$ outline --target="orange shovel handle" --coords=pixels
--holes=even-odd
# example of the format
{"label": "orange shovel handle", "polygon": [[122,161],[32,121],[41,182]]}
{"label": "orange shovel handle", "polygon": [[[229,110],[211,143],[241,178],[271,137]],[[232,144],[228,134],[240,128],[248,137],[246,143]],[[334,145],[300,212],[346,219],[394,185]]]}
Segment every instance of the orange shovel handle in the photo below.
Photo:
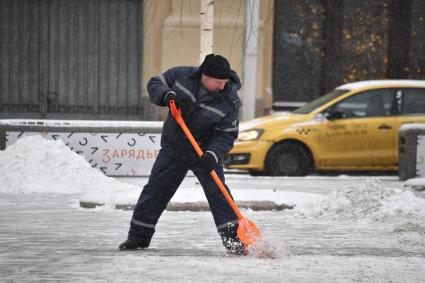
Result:
{"label": "orange shovel handle", "polygon": [[[176,108],[174,100],[170,100],[170,107],[172,115],[180,126],[189,140],[192,145],[197,153],[200,158],[203,154],[202,150],[197,143],[187,126],[181,115],[181,110]],[[213,169],[210,174],[229,204],[239,220],[243,218],[241,213],[232,198],[228,192],[220,179]]]}

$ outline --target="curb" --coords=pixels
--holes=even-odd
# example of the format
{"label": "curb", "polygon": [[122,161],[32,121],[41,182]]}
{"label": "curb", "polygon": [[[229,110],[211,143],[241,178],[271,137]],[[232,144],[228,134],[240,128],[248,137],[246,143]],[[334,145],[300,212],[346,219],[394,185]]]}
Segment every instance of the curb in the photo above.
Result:
{"label": "curb", "polygon": [[[283,204],[277,204],[272,201],[239,201],[235,203],[239,208],[244,209],[251,209],[255,211],[280,211],[284,209],[293,209],[294,206]],[[171,211],[191,211],[195,212],[200,211],[210,211],[209,206],[207,202],[192,202],[178,203],[172,202],[167,205],[166,210]],[[102,203],[90,202],[80,201],[80,207],[90,209],[103,206],[105,205]],[[115,209],[127,211],[134,210],[136,204],[116,204]]]}

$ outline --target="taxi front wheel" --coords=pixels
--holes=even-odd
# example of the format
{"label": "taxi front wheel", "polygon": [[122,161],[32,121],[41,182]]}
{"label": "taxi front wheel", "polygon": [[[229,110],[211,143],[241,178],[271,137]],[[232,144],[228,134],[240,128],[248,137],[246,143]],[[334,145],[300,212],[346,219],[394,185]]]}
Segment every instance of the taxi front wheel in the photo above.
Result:
{"label": "taxi front wheel", "polygon": [[284,142],[273,146],[268,153],[265,164],[265,170],[267,175],[274,176],[303,176],[307,175],[311,168],[312,164],[311,156],[308,151],[301,146],[295,143],[288,142]]}

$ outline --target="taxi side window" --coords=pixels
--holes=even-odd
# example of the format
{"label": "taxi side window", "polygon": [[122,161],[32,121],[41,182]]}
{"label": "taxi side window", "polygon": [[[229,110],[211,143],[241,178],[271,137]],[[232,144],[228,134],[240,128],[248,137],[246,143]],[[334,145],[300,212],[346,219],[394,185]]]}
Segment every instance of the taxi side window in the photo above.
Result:
{"label": "taxi side window", "polygon": [[402,115],[407,114],[407,115],[412,114],[425,114],[425,89],[417,89],[414,88],[410,89],[404,89],[402,92],[402,102],[401,113]]}
{"label": "taxi side window", "polygon": [[375,90],[363,92],[352,96],[344,100],[337,104],[333,107],[333,111],[343,112],[342,118],[358,118],[377,117],[381,117],[390,116],[392,112],[393,101],[397,89],[381,89],[379,90]]}

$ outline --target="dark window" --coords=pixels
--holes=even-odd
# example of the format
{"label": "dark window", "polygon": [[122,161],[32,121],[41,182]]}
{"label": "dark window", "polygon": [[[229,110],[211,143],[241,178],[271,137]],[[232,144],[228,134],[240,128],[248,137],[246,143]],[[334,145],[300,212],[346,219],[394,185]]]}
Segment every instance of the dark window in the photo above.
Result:
{"label": "dark window", "polygon": [[390,116],[392,112],[393,101],[397,89],[381,89],[377,90],[373,90],[360,93],[352,96],[338,103],[331,107],[332,111],[343,112],[343,118],[355,118],[359,117],[363,118],[370,117],[381,117]]}
{"label": "dark window", "polygon": [[425,114],[425,89],[418,89],[413,88],[409,89],[405,89],[402,91],[403,95],[402,100],[402,115],[409,114]]}

